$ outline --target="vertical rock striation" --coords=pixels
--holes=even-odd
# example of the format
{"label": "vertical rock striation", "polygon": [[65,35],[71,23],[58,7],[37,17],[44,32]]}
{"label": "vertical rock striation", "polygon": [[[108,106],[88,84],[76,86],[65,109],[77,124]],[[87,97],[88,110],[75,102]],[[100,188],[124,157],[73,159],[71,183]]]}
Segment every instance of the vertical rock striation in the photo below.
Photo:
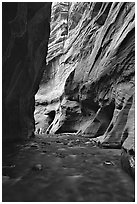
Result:
{"label": "vertical rock striation", "polygon": [[36,132],[43,133],[50,133],[73,132],[80,134],[87,134],[91,137],[95,137],[102,136],[102,146],[107,147],[119,148],[123,145],[123,151],[134,153],[134,95],[135,49],[135,2],[129,2],[70,2],[53,3],[52,7],[51,22],[51,30],[47,60],[48,66],[43,76],[39,90],[36,96],[36,110],[35,114],[36,124]]}
{"label": "vertical rock striation", "polygon": [[48,46],[48,42],[50,31],[50,23],[51,3],[19,2],[21,3],[7,2],[2,3],[3,13],[3,37],[2,41],[3,49],[2,51],[3,55],[3,71],[2,75],[3,79],[3,141],[7,140],[22,139],[29,137],[33,135],[35,122],[34,123],[35,95],[38,89],[41,78],[46,65],[46,58]]}

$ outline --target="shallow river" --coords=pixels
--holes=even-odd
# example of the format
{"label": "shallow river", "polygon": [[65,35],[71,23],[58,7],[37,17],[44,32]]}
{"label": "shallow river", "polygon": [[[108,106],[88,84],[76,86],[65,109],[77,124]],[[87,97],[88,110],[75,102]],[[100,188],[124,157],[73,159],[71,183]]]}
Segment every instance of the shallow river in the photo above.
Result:
{"label": "shallow river", "polygon": [[134,181],[121,169],[120,158],[121,150],[117,149],[103,149],[98,147],[93,139],[81,136],[77,136],[73,134],[62,134],[58,135],[39,135],[29,141],[27,141],[22,144],[9,144],[3,147],[3,201],[12,202],[54,202],[97,202],[134,202]]}

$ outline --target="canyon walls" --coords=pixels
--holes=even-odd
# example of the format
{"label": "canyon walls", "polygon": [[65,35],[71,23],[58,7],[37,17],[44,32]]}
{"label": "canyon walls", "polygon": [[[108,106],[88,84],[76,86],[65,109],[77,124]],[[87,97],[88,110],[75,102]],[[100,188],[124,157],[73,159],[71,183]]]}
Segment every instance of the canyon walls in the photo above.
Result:
{"label": "canyon walls", "polygon": [[37,134],[71,133],[80,134],[96,139],[105,148],[122,148],[122,164],[125,165],[125,160],[128,161],[127,165],[134,167],[134,113],[135,103],[134,90],[135,84],[134,80],[135,72],[135,2],[64,2],[52,3],[52,13],[51,10],[51,3],[38,2],[28,3],[23,2],[17,3],[7,3],[3,3],[2,46],[2,57],[3,69],[2,74],[3,86],[2,90],[3,104],[3,141],[24,139],[33,136],[34,132]]}
{"label": "canyon walls", "polygon": [[3,66],[2,75],[2,91],[3,91],[2,95],[3,99],[2,103],[3,117],[3,141],[16,140],[24,139],[33,136],[35,127],[34,115],[35,105],[35,95],[39,87],[39,85],[43,72],[46,68],[46,58],[48,46],[48,42],[50,31],[50,25],[51,3],[19,2],[21,3],[13,2],[3,2],[2,5],[2,48],[2,62]]}
{"label": "canyon walls", "polygon": [[77,134],[82,134],[89,137],[96,138],[96,136],[104,147],[123,148],[123,160],[128,156],[132,160],[134,156],[134,88],[135,84],[134,80],[135,70],[135,2],[110,2],[105,3],[97,2],[61,2],[52,4],[51,25],[51,30],[48,48],[47,62],[48,64],[40,84],[40,89],[36,95],[35,110],[35,118],[36,128],[35,132],[40,134],[45,133],[51,134],[69,132]]}

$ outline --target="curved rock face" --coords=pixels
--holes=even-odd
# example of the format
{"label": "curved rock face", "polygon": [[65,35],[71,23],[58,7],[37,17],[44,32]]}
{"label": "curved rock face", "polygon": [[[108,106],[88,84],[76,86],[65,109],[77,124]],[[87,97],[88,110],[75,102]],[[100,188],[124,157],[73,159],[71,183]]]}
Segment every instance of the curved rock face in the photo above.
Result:
{"label": "curved rock face", "polygon": [[[102,136],[102,145],[114,147],[129,146],[131,147],[130,138],[134,138],[134,92],[135,50],[135,4],[126,2],[119,3],[83,2],[63,3],[52,3],[51,30],[47,60],[48,62],[48,67],[43,76],[39,90],[36,96],[36,110],[35,114],[36,124],[36,132],[45,133],[50,133],[73,132],[81,134],[87,134],[91,137],[95,137]],[[54,117],[50,117],[50,112],[54,112]],[[131,146],[134,149],[134,145]]]}
{"label": "curved rock face", "polygon": [[35,95],[38,89],[41,78],[46,65],[46,58],[48,46],[48,42],[50,31],[50,23],[51,3],[29,3],[24,2],[18,3],[6,3],[6,2],[2,4],[3,14],[3,37],[2,41],[3,49],[3,140],[7,140],[20,139],[29,137],[33,134],[35,126],[34,118],[35,100]]}

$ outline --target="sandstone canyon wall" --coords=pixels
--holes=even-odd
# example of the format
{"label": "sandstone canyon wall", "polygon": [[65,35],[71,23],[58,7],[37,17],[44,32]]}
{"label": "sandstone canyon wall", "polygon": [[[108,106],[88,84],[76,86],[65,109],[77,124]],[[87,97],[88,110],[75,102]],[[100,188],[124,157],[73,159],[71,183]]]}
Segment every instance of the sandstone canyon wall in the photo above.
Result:
{"label": "sandstone canyon wall", "polygon": [[2,74],[3,82],[3,89],[2,87],[3,95],[3,141],[23,139],[27,138],[33,135],[35,127],[34,115],[35,105],[35,95],[38,89],[42,74],[45,69],[46,63],[46,58],[48,46],[48,42],[50,31],[50,25],[51,3],[37,2],[19,2],[21,3],[13,2],[4,2],[2,5],[2,11],[3,16],[2,23],[2,56],[3,70]]}
{"label": "sandstone canyon wall", "polygon": [[104,147],[122,148],[122,161],[125,166],[125,157],[130,162],[130,166],[134,167],[134,113],[135,103],[134,90],[135,84],[134,80],[135,70],[135,2],[75,2],[64,2],[52,3],[52,14],[51,11],[51,3],[38,2],[36,3],[16,3],[3,3],[3,23],[2,27],[3,31],[2,47],[3,57],[3,70],[2,74],[3,82],[3,140],[23,139],[30,137],[35,133],[47,133],[51,134],[68,132],[99,139]]}
{"label": "sandstone canyon wall", "polygon": [[40,84],[40,88],[36,96],[35,109],[36,133],[60,133],[69,132],[79,134],[87,135],[91,137],[97,137],[101,136],[101,142],[104,147],[109,147],[120,148],[123,144],[123,149],[126,153],[134,155],[134,95],[135,49],[135,3],[129,2],[113,2],[108,3],[94,2],[61,2],[52,4],[51,25],[51,31],[50,35],[47,59],[48,64]]}

